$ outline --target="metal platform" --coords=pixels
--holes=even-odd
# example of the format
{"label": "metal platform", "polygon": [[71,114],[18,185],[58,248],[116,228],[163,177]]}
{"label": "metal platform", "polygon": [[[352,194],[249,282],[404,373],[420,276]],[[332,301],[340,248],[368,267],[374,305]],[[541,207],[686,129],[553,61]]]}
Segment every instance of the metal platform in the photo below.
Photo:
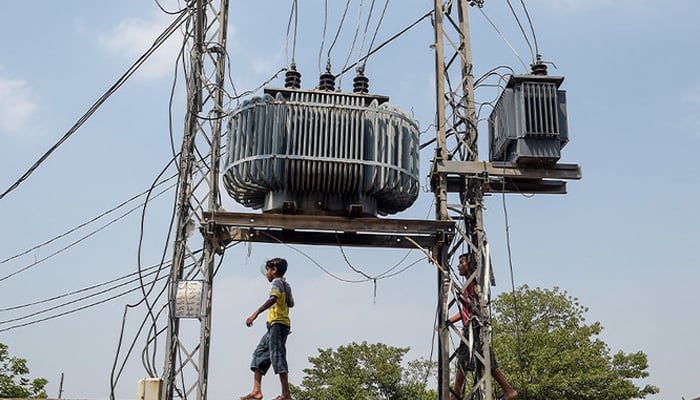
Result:
{"label": "metal platform", "polygon": [[556,164],[549,166],[521,166],[511,162],[485,162],[453,161],[438,161],[435,166],[435,172],[448,174],[447,191],[452,192],[459,192],[463,190],[464,180],[477,178],[484,181],[484,193],[521,193],[544,194],[567,194],[565,180],[579,180],[583,177],[579,164]]}
{"label": "metal platform", "polygon": [[203,228],[206,237],[210,237],[217,242],[215,248],[220,248],[233,241],[322,245],[336,245],[366,247],[399,248],[415,248],[416,244],[424,248],[430,248],[438,243],[450,243],[455,233],[454,221],[391,219],[384,218],[298,215],[259,213],[205,212],[203,216],[204,220]]}

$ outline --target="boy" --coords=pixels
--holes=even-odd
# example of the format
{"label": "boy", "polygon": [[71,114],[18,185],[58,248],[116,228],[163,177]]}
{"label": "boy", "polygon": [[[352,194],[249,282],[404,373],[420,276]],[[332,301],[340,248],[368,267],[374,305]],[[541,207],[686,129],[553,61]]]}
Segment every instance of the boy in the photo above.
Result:
{"label": "boy", "polygon": [[262,377],[272,365],[275,374],[279,374],[282,392],[275,400],[292,400],[289,389],[288,378],[288,369],[286,357],[286,341],[290,331],[289,308],[295,306],[290,285],[285,281],[284,276],[287,270],[287,261],[282,258],[274,258],[266,262],[266,278],[272,283],[268,300],[264,303],[246,319],[246,325],[250,328],[259,314],[269,309],[267,321],[267,331],[263,336],[253,354],[251,364],[251,369],[254,373],[254,384],[251,393],[239,399],[244,400],[259,400],[263,398],[261,387]]}
{"label": "boy", "polygon": [[[470,327],[474,332],[474,336],[478,338],[480,333],[480,325],[474,320],[474,306],[478,304],[478,299],[475,290],[475,282],[473,279],[469,284],[465,286],[463,297],[466,305],[462,307],[459,313],[449,318],[449,321],[454,323],[462,319],[463,327],[463,334],[468,338]],[[465,376],[465,371],[474,371],[476,366],[475,358],[466,344],[462,341],[458,350],[458,366],[455,379],[455,387],[449,400],[456,400],[461,398],[464,386]],[[503,392],[501,399],[508,400],[513,400],[518,398],[518,392],[513,389],[502,372],[498,367],[493,350],[492,348],[490,352],[491,358],[491,375],[497,381]],[[473,273],[474,267],[470,266],[470,260],[471,254],[466,253],[459,256],[458,271],[461,276],[466,277]],[[481,347],[479,341],[475,342],[475,349],[481,352]]]}

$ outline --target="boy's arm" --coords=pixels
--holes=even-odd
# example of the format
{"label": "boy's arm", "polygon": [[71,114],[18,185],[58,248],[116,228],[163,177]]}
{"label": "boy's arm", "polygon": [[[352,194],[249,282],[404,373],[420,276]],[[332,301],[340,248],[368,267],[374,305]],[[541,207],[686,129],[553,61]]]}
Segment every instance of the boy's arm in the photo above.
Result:
{"label": "boy's arm", "polygon": [[271,296],[270,296],[268,300],[264,303],[252,314],[246,319],[246,324],[248,327],[252,326],[253,322],[258,316],[258,315],[266,310],[276,303],[277,297],[273,295]]}

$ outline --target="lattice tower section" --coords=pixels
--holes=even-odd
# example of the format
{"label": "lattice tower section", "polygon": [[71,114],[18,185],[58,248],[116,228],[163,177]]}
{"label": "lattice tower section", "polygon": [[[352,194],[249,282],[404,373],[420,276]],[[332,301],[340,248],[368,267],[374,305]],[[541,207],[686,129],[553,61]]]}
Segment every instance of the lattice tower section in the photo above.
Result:
{"label": "lattice tower section", "polygon": [[[218,252],[222,251],[207,238],[213,228],[204,226],[205,241],[198,235],[193,235],[195,228],[203,225],[202,212],[220,209],[218,181],[220,158],[221,131],[223,115],[228,0],[189,0],[187,6],[191,12],[186,31],[186,47],[189,51],[189,58],[186,62],[187,107],[181,153],[179,160],[179,180],[177,196],[177,218],[173,252],[173,263],[169,282],[168,315],[165,362],[161,400],[169,400],[174,398],[205,399],[207,393],[208,361],[211,330],[211,307],[213,271]],[[190,298],[189,290],[194,290],[198,298],[193,310],[180,300]]]}

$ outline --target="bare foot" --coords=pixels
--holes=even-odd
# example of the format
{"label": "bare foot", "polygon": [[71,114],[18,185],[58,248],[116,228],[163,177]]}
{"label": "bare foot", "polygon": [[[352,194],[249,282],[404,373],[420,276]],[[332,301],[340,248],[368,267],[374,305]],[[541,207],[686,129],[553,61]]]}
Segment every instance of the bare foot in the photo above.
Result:
{"label": "bare foot", "polygon": [[242,397],[240,397],[240,400],[262,400],[263,398],[263,396],[261,392],[252,392]]}

